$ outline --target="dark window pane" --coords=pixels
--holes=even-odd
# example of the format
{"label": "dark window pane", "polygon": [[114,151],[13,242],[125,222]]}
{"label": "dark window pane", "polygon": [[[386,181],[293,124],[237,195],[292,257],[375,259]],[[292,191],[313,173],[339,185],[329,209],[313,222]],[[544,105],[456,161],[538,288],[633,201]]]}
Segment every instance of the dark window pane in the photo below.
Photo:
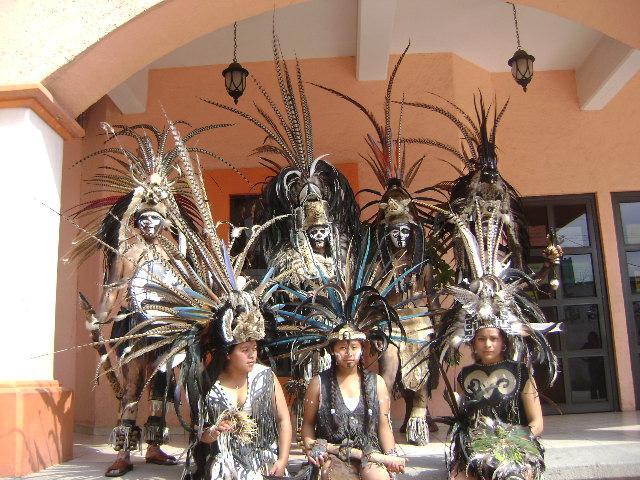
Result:
{"label": "dark window pane", "polygon": [[633,309],[636,328],[636,340],[638,345],[640,346],[640,302],[633,302]]}
{"label": "dark window pane", "polygon": [[626,253],[627,265],[627,270],[629,278],[631,293],[640,293],[640,251],[630,251]]}
{"label": "dark window pane", "polygon": [[564,307],[564,327],[563,331],[564,339],[567,350],[592,349],[602,349],[602,344],[598,310],[597,305],[594,304],[590,305],[573,305]]}
{"label": "dark window pane", "polygon": [[640,243],[640,202],[632,202],[628,203],[620,203],[620,208],[625,244],[636,244]]}
{"label": "dark window pane", "polygon": [[[542,401],[544,402],[546,397],[555,403],[562,404],[566,403],[566,397],[564,383],[564,375],[563,360],[559,358],[558,361],[558,375],[553,385],[547,389],[542,391]],[[537,385],[543,385],[544,383],[542,368],[537,367],[535,370],[534,375]]]}
{"label": "dark window pane", "polygon": [[582,403],[591,402],[597,400],[608,400],[606,389],[604,358],[600,356],[594,357],[582,357],[569,359],[569,368],[571,380],[571,401],[577,403]]}
{"label": "dark window pane", "polygon": [[[546,335],[546,336],[553,351],[556,352],[560,351],[560,333],[550,333]],[[550,307],[543,307],[541,308],[543,311],[548,322],[558,322],[557,308],[555,307],[548,306]]]}
{"label": "dark window pane", "polygon": [[592,263],[591,254],[585,254],[583,255],[564,255],[561,264],[561,283],[565,297],[583,297],[596,296]]}
{"label": "dark window pane", "polygon": [[[248,241],[251,230],[254,224],[254,217],[257,208],[260,208],[259,199],[259,195],[254,195],[232,195],[230,198],[230,232],[233,232],[233,227],[237,227],[241,228],[240,232],[238,237],[234,239],[231,251],[232,257],[243,251]],[[245,267],[246,271],[250,274],[254,273],[260,279],[262,275],[258,272],[252,272],[255,270],[263,270],[267,268],[264,256],[259,253],[259,248],[260,242],[255,242],[246,260]]]}
{"label": "dark window pane", "polygon": [[545,247],[547,244],[548,225],[547,210],[547,206],[527,206],[525,209],[525,214],[528,225],[528,232],[530,239],[530,245],[533,247]]}
{"label": "dark window pane", "polygon": [[560,245],[565,248],[589,246],[590,242],[587,221],[586,205],[582,204],[580,205],[566,205],[554,207],[556,229]]}

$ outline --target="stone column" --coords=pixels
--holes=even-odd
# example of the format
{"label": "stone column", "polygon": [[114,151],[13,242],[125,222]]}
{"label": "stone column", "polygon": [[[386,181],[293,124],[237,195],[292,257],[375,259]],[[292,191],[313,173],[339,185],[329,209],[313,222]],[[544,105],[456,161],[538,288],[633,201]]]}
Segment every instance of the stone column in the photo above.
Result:
{"label": "stone column", "polygon": [[4,312],[1,326],[3,345],[0,351],[0,470],[0,476],[19,476],[71,458],[73,441],[73,396],[70,390],[60,385],[53,375],[53,360],[60,218],[56,213],[60,208],[63,149],[64,140],[82,135],[82,129],[60,109],[41,86],[0,91],[0,142],[2,146],[0,200],[2,272],[0,279],[0,301]]}

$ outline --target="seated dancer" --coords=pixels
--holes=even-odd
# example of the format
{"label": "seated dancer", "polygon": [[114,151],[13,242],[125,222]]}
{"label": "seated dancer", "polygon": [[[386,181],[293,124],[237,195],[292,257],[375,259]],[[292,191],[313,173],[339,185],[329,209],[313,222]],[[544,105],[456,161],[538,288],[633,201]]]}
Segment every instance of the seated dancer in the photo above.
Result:
{"label": "seated dancer", "polygon": [[444,375],[449,402],[453,412],[451,446],[447,461],[452,478],[475,478],[481,480],[505,480],[512,479],[539,480],[545,468],[543,449],[536,437],[542,432],[543,424],[538,389],[532,375],[534,365],[546,367],[545,388],[555,380],[558,362],[544,334],[552,331],[556,325],[545,321],[544,313],[524,292],[535,280],[498,259],[499,241],[503,234],[500,211],[494,211],[488,215],[487,222],[473,232],[461,217],[435,206],[454,224],[463,244],[470,267],[470,278],[446,289],[455,298],[455,303],[445,315],[435,341],[434,349],[442,363],[455,364],[459,356],[458,349],[466,343],[472,346],[476,363],[463,368],[457,379],[463,394],[456,396]]}
{"label": "seated dancer", "polygon": [[363,356],[365,344],[375,342],[385,346],[391,343],[390,334],[394,328],[403,333],[398,314],[375,287],[376,269],[366,262],[374,247],[371,236],[367,234],[356,248],[350,249],[346,264],[354,266],[345,270],[336,282],[330,282],[310,293],[291,290],[299,300],[274,306],[273,310],[277,317],[279,330],[283,335],[266,346],[273,353],[287,344],[294,366],[304,364],[312,357],[329,351],[332,365],[328,369],[312,378],[305,395],[302,429],[303,446],[311,464],[319,467],[322,478],[337,478],[346,475],[350,478],[387,479],[392,474],[403,470],[404,460],[395,456],[395,442],[391,428],[389,394],[382,378],[365,370]]}
{"label": "seated dancer", "polygon": [[[471,344],[476,363],[464,367],[457,378],[467,405],[466,415],[480,422],[482,417],[496,419],[506,424],[519,425],[529,428],[532,444],[541,456],[542,450],[535,437],[539,437],[543,430],[543,419],[538,390],[534,380],[525,364],[508,359],[511,353],[508,348],[508,338],[503,330],[493,327],[483,327],[476,330]],[[459,479],[476,478],[484,478],[481,471],[478,476],[469,475],[459,462],[454,468],[451,478]],[[533,478],[533,469],[526,468],[523,476],[526,480]],[[516,432],[527,434],[526,430],[515,429]]]}
{"label": "seated dancer", "polygon": [[395,444],[390,419],[390,398],[383,378],[366,370],[363,361],[364,346],[366,335],[353,329],[349,324],[329,336],[329,348],[332,358],[332,367],[313,378],[308,386],[305,398],[302,431],[304,446],[309,462],[321,469],[320,479],[359,478],[370,480],[383,480],[403,471],[402,467],[392,465],[387,466],[368,460],[344,460],[321,449],[315,442],[319,438],[331,443],[360,449],[366,457],[370,452],[383,452],[390,455],[396,455]]}
{"label": "seated dancer", "polygon": [[[358,108],[370,121],[377,135],[366,135],[366,142],[370,150],[367,155],[362,155],[370,167],[380,185],[360,192],[375,195],[373,199],[365,204],[362,213],[369,207],[378,207],[377,213],[364,215],[375,236],[378,255],[372,260],[384,275],[383,288],[394,282],[393,288],[386,294],[387,301],[397,309],[407,339],[397,345],[390,344],[379,357],[379,371],[390,392],[401,394],[405,402],[405,420],[399,431],[406,433],[407,442],[417,445],[426,445],[429,441],[429,431],[437,431],[436,423],[430,422],[427,391],[436,388],[437,372],[430,372],[427,363],[423,361],[429,353],[428,344],[434,332],[438,304],[435,300],[437,278],[445,277],[449,268],[439,257],[440,238],[432,233],[433,219],[431,213],[420,206],[418,201],[429,199],[435,188],[412,186],[413,182],[421,177],[420,172],[425,156],[409,164],[400,124],[395,135],[391,123],[391,106],[394,80],[409,47],[407,47],[396,63],[388,82],[384,103],[384,122],[379,122],[373,115],[373,110],[346,94],[324,86],[313,84],[347,101]],[[392,337],[398,337],[399,332],[392,332]],[[400,108],[400,120],[403,114]]]}
{"label": "seated dancer", "polygon": [[[289,413],[283,391],[273,371],[265,366],[257,363],[257,344],[253,337],[232,345],[223,347],[215,353],[218,364],[218,374],[214,373],[214,382],[206,400],[209,418],[213,425],[203,430],[200,441],[208,444],[216,443],[218,454],[210,460],[211,467],[207,469],[212,479],[261,479],[265,474],[283,476],[286,470],[292,435],[292,428]],[[225,419],[225,412],[241,411],[256,422],[257,435],[251,442],[243,443],[231,432],[233,419]],[[262,338],[263,334],[255,337]]]}

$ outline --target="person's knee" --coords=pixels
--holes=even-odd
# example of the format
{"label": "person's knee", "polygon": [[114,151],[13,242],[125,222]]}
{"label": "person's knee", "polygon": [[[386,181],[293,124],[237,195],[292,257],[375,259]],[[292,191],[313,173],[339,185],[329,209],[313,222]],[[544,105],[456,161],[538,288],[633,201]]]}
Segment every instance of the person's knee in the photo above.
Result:
{"label": "person's knee", "polygon": [[371,464],[361,470],[361,478],[364,480],[389,480],[390,476],[388,472],[385,467],[375,464]]}

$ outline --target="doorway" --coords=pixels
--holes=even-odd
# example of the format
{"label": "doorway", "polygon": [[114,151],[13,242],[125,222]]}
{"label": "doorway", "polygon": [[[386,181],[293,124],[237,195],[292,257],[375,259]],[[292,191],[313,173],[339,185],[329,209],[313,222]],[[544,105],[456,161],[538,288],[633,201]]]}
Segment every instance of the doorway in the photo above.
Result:
{"label": "doorway", "polygon": [[609,313],[606,296],[599,232],[593,195],[569,195],[569,196],[535,197],[526,198],[524,202],[530,237],[529,263],[534,272],[543,266],[542,252],[547,243],[547,234],[554,229],[564,253],[561,263],[557,269],[560,285],[556,292],[547,287],[536,293],[537,302],[551,321],[563,322],[562,333],[549,335],[549,340],[558,358],[560,373],[553,387],[542,393],[549,401],[542,403],[546,414],[557,413],[558,408],[564,413],[579,413],[609,411],[614,410],[617,402],[617,392],[615,388]]}

